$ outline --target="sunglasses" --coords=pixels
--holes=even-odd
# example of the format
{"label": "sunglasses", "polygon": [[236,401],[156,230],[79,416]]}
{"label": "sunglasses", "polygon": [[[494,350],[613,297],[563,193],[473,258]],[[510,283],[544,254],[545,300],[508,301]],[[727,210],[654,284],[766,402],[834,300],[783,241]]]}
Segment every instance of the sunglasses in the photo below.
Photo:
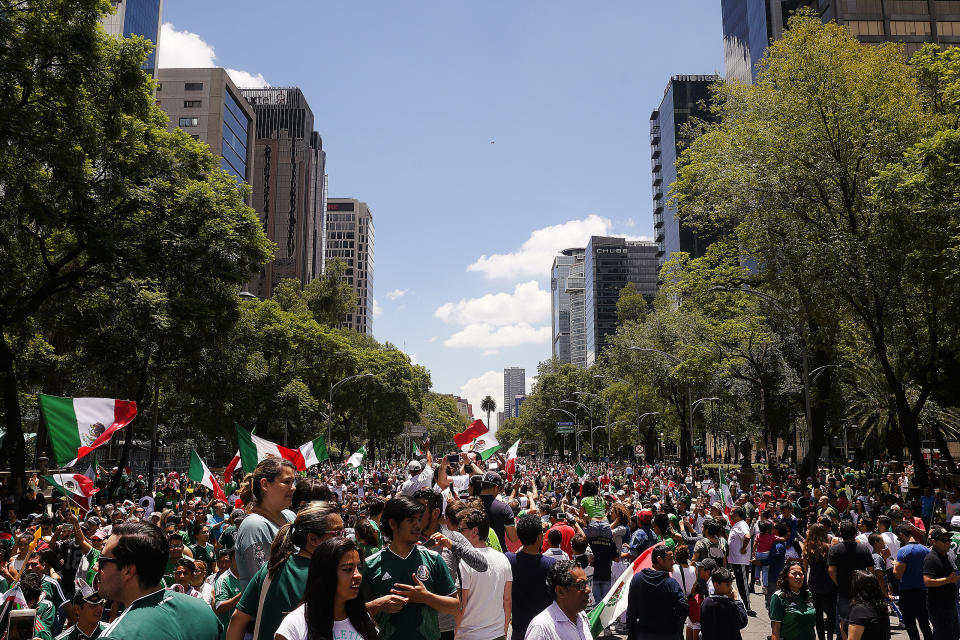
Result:
{"label": "sunglasses", "polygon": [[589,581],[585,580],[581,580],[575,582],[568,586],[568,588],[575,589],[584,592],[588,590],[589,585]]}
{"label": "sunglasses", "polygon": [[122,562],[118,559],[111,557],[101,555],[98,561],[102,569],[105,564],[110,564],[112,563],[116,565],[118,569],[122,567]]}

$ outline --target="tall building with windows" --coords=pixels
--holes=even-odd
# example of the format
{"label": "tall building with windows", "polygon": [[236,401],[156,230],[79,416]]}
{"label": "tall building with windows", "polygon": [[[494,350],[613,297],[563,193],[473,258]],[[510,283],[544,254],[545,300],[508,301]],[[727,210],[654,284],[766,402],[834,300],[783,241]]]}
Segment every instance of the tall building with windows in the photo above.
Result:
{"label": "tall building with windows", "polygon": [[294,278],[305,285],[322,273],[325,241],[325,156],[320,135],[314,129],[314,116],[300,88],[259,88],[240,90],[255,112],[255,133],[252,207],[257,210],[267,237],[276,244],[275,257],[249,285],[247,290],[264,299],[271,297],[274,286],[282,279]]}
{"label": "tall building with windows", "polygon": [[641,241],[629,241],[621,237],[592,236],[585,251],[584,272],[586,359],[586,367],[594,364],[609,336],[615,333],[617,321],[617,304],[621,290],[629,283],[633,283],[650,304],[655,298],[658,283],[657,244]]}
{"label": "tall building with windows", "polygon": [[570,316],[569,333],[570,357],[570,363],[581,368],[586,368],[586,329],[584,275],[585,250],[574,254],[574,261],[570,266],[566,281],[566,291],[569,298]]}
{"label": "tall building with windows", "polygon": [[564,249],[554,260],[551,272],[552,349],[552,358],[562,363],[571,363],[570,336],[570,292],[567,288],[567,282],[571,267],[575,264],[578,258],[582,261],[584,249]]}
{"label": "tall building with windows", "polygon": [[525,383],[525,369],[518,367],[512,367],[510,368],[505,368],[503,373],[504,385],[503,420],[509,419],[516,416],[515,412],[515,397],[525,395],[526,390]]}
{"label": "tall building with windows", "polygon": [[682,251],[694,257],[702,256],[712,239],[699,235],[678,221],[676,205],[668,200],[669,187],[677,178],[677,161],[681,148],[683,125],[693,118],[708,120],[712,119],[706,108],[710,100],[709,86],[720,79],[715,75],[681,75],[672,77],[666,86],[663,99],[658,109],[651,114],[650,121],[652,183],[654,218],[654,232],[658,265],[662,265],[672,253]]}
{"label": "tall building with windows", "polygon": [[352,287],[357,297],[357,309],[347,316],[343,326],[373,336],[374,278],[374,244],[375,236],[372,214],[366,203],[355,199],[343,198],[327,198],[327,219],[326,260],[328,264],[335,259],[341,260],[346,266],[344,277]]}
{"label": "tall building with windows", "polygon": [[[105,29],[109,34],[122,37],[130,37],[135,35],[144,37],[155,45],[159,43],[162,16],[163,0],[111,0],[114,10],[113,14],[105,17],[102,22]],[[154,76],[156,69],[156,45],[144,64],[144,69],[149,75]]]}
{"label": "tall building with windows", "polygon": [[184,69],[158,69],[156,99],[161,108],[169,117],[168,129],[180,128],[194,138],[206,143],[221,160],[221,167],[240,181],[250,183],[254,169],[255,117],[253,109],[237,88],[225,70],[220,68],[188,68]]}
{"label": "tall building with windows", "polygon": [[770,41],[780,38],[791,13],[801,7],[812,7],[825,23],[833,20],[847,27],[863,43],[898,42],[903,44],[907,55],[911,55],[926,43],[931,42],[946,45],[960,44],[960,2],[949,0],[721,0],[726,78],[751,84],[756,78],[757,67]]}

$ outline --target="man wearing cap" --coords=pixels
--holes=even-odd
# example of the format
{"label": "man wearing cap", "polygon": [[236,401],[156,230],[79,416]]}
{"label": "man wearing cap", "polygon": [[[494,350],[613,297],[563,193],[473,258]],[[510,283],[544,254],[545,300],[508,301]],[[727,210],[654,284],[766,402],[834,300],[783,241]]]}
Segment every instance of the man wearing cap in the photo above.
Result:
{"label": "man wearing cap", "polygon": [[105,600],[96,592],[91,589],[85,594],[79,591],[75,593],[71,601],[75,608],[77,621],[75,625],[57,636],[57,640],[96,640],[108,626],[100,621],[103,614]]}
{"label": "man wearing cap", "polygon": [[496,534],[500,544],[500,549],[507,549],[506,541],[517,542],[518,538],[516,530],[515,517],[512,510],[506,503],[496,499],[503,485],[503,480],[496,471],[487,471],[482,478],[480,498],[488,515],[490,527]]}
{"label": "man wearing cap", "polygon": [[430,488],[432,484],[434,475],[433,462],[432,454],[429,447],[430,443],[429,437],[424,442],[424,448],[426,451],[426,463],[425,467],[419,460],[412,460],[408,465],[407,469],[409,477],[403,484],[401,488],[401,494],[411,496],[418,490],[422,488]]}
{"label": "man wearing cap", "polygon": [[162,589],[161,579],[169,554],[167,539],[158,527],[144,522],[129,522],[115,527],[100,556],[100,593],[103,597],[122,603],[125,607],[123,613],[102,633],[101,637],[128,640],[147,638],[151,640],[217,640],[222,628],[210,606],[201,599]]}

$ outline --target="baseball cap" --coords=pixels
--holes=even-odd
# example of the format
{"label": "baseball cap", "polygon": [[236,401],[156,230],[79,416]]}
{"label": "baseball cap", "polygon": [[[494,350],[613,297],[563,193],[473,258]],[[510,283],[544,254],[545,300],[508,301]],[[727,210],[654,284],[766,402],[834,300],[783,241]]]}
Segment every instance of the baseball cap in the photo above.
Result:
{"label": "baseball cap", "polygon": [[707,558],[696,563],[696,568],[703,568],[708,570],[711,572],[718,567],[716,561],[710,558]]}
{"label": "baseball cap", "polygon": [[407,468],[409,472],[414,473],[419,473],[423,468],[420,462],[416,460],[414,460],[409,463]]}
{"label": "baseball cap", "polygon": [[497,472],[493,471],[487,471],[483,476],[482,480],[483,484],[499,486],[503,486],[503,481],[501,477]]}
{"label": "baseball cap", "polygon": [[951,518],[950,522],[950,526],[953,528],[960,529],[960,515],[956,515]]}
{"label": "baseball cap", "polygon": [[98,605],[104,603],[105,599],[99,595],[98,591],[94,591],[86,595],[85,595],[79,590],[75,592],[75,593],[71,601],[73,605],[80,605],[84,603],[94,605]]}

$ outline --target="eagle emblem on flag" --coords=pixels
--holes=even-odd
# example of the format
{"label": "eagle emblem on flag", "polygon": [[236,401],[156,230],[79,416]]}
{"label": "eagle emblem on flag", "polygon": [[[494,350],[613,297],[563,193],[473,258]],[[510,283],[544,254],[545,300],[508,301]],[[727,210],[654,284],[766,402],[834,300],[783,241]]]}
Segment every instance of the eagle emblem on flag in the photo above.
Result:
{"label": "eagle emblem on flag", "polygon": [[84,441],[84,446],[90,446],[106,431],[106,427],[102,423],[98,422],[89,426],[89,428],[81,434]]}

